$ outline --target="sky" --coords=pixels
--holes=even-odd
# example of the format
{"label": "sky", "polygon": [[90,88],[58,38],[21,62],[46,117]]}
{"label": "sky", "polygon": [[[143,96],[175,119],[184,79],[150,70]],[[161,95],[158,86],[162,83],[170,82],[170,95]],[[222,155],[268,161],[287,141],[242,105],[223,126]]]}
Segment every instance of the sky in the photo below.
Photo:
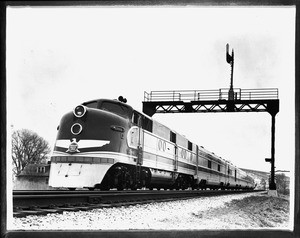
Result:
{"label": "sky", "polygon": [[[289,170],[293,173],[295,145],[295,106],[294,101],[295,93],[295,7],[197,7],[193,6],[181,7],[164,6],[156,7],[7,7],[7,122],[8,132],[24,128],[34,131],[48,141],[53,149],[56,136],[56,129],[62,116],[84,101],[102,98],[116,99],[121,95],[128,99],[128,104],[141,111],[145,92],[160,90],[206,90],[230,87],[230,67],[225,58],[227,42],[234,49],[235,59],[233,84],[235,88],[247,89],[266,88],[279,88],[280,110],[276,117],[275,158],[276,170]],[[271,117],[267,112],[262,113],[233,113],[155,114],[153,118],[182,134],[194,143],[200,145],[240,167],[268,172],[271,165],[264,160],[271,157]]]}

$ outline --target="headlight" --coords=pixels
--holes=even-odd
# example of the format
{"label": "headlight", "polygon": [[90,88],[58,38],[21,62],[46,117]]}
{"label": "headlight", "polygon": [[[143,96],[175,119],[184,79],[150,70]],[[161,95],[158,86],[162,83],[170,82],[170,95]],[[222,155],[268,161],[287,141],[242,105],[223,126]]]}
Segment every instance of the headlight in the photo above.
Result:
{"label": "headlight", "polygon": [[78,123],[74,123],[76,124],[73,124],[71,128],[71,132],[75,135],[77,135],[81,133],[82,129],[82,125]]}
{"label": "headlight", "polygon": [[82,105],[78,105],[80,106],[75,107],[73,111],[73,114],[77,117],[79,118],[84,116],[86,112],[86,107]]}

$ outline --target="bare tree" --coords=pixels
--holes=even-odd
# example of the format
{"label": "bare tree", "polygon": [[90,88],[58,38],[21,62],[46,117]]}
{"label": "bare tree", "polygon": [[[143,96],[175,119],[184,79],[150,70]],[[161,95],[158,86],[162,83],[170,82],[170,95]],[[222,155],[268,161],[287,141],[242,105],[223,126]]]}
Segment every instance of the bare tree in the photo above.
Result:
{"label": "bare tree", "polygon": [[18,130],[13,132],[12,139],[12,147],[13,171],[15,175],[19,175],[26,165],[31,164],[41,163],[41,162],[46,160],[47,156],[51,150],[48,142],[41,137],[36,133],[32,131],[25,129],[21,129],[23,130]]}
{"label": "bare tree", "polygon": [[288,189],[289,183],[287,181],[287,176],[283,173],[279,173],[281,174],[276,174],[276,181],[277,191],[283,193],[283,194],[287,194],[288,193]]}

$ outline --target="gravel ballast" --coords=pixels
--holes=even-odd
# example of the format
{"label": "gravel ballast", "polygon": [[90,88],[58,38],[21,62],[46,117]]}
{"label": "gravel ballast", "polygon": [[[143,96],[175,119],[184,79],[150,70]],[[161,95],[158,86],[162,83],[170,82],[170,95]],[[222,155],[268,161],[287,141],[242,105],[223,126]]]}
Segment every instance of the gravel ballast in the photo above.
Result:
{"label": "gravel ballast", "polygon": [[134,230],[138,229],[171,230],[202,229],[239,229],[272,227],[281,228],[288,228],[289,224],[289,202],[287,199],[267,196],[266,193],[257,194],[247,193],[248,194],[228,195],[213,197],[204,197],[178,201],[164,202],[122,207],[95,209],[90,211],[66,212],[62,214],[50,214],[43,216],[28,216],[25,218],[13,218],[13,230],[100,230]]}

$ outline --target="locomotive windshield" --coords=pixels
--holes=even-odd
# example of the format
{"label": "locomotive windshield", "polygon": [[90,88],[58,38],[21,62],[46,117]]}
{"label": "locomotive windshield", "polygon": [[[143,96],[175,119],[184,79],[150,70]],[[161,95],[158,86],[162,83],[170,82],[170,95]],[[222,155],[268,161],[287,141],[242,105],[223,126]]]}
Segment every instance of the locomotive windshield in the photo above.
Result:
{"label": "locomotive windshield", "polygon": [[91,102],[86,102],[82,104],[85,106],[91,108],[97,108],[98,106],[98,101],[89,101]]}
{"label": "locomotive windshield", "polygon": [[125,106],[118,103],[111,102],[105,101],[101,103],[100,109],[108,111],[119,115],[123,117],[128,118],[130,117],[130,112],[129,108]]}
{"label": "locomotive windshield", "polygon": [[110,100],[112,101],[100,100],[92,100],[94,101],[83,102],[85,103],[81,104],[89,108],[99,109],[111,112],[112,113],[114,113],[125,118],[131,118],[133,112],[132,108],[122,104],[116,101],[117,102]]}

